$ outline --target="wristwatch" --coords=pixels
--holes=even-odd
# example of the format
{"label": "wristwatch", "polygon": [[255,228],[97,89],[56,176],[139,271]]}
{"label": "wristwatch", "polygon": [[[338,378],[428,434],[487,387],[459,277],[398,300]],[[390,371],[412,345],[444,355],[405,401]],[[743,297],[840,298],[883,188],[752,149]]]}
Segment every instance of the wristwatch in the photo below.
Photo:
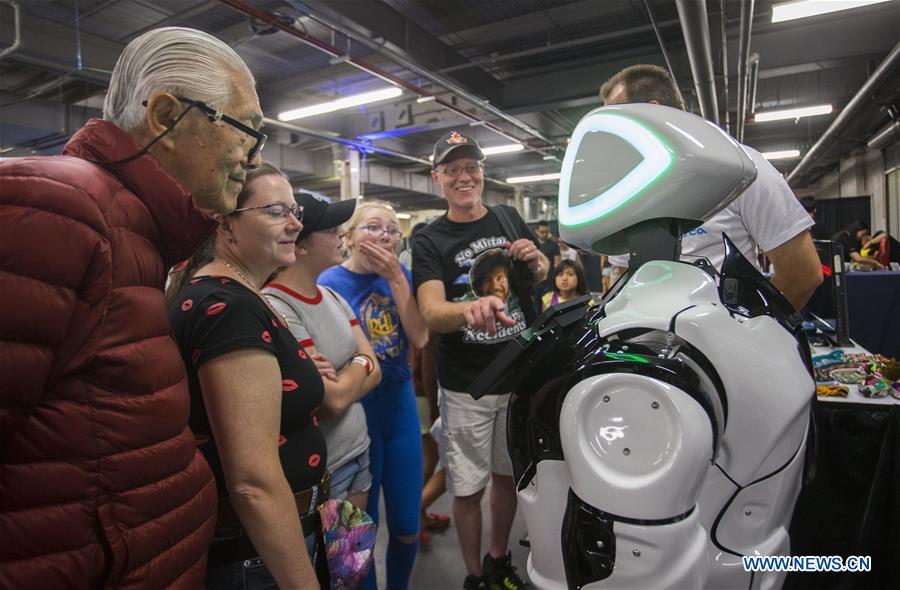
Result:
{"label": "wristwatch", "polygon": [[357,364],[361,366],[365,369],[367,376],[371,374],[374,370],[374,363],[371,358],[367,355],[363,354],[358,354],[351,358],[351,363]]}

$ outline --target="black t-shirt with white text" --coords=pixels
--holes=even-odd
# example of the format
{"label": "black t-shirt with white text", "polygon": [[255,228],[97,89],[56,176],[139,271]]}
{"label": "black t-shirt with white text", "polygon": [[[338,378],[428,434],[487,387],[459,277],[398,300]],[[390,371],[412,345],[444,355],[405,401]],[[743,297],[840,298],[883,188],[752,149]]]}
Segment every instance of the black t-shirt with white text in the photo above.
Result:
{"label": "black t-shirt with white text", "polygon": [[470,301],[486,295],[495,295],[507,304],[507,314],[516,321],[516,325],[507,327],[498,322],[496,336],[464,326],[461,330],[439,336],[437,360],[439,384],[446,389],[466,392],[474,380],[500,352],[507,341],[526,328],[525,316],[510,284],[511,261],[508,256],[508,245],[518,237],[527,237],[538,247],[538,240],[513,207],[499,205],[504,207],[518,236],[507,236],[494,212],[489,209],[487,214],[479,220],[468,222],[454,222],[443,216],[418,232],[413,250],[413,279],[415,291],[428,280],[439,280],[443,282],[447,301]]}

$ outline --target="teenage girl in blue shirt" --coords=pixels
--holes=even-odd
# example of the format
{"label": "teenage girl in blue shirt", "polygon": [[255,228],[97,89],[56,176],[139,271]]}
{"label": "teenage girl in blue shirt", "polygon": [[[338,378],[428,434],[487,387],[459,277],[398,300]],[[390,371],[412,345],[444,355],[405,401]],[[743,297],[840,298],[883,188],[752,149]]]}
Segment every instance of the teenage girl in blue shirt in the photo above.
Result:
{"label": "teenage girl in blue shirt", "polygon": [[[369,338],[382,370],[382,382],[362,398],[371,442],[370,459],[373,481],[366,511],[379,523],[379,491],[384,490],[387,524],[390,535],[386,559],[387,587],[392,589],[407,589],[418,546],[419,519],[423,476],[420,425],[408,360],[409,342],[420,349],[427,343],[428,333],[412,293],[410,271],[399,262],[395,249],[401,236],[396,215],[389,204],[369,201],[359,204],[347,227],[347,243],[350,259],[321,273],[318,282],[331,288],[344,297],[356,313],[363,330]],[[371,568],[365,587],[375,589],[375,568]]]}

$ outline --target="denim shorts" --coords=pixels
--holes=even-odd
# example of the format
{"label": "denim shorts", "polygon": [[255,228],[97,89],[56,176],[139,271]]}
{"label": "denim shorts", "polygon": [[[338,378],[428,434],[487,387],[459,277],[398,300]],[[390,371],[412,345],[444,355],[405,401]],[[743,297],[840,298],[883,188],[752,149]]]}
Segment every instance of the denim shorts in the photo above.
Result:
{"label": "denim shorts", "polygon": [[333,471],[331,477],[329,498],[341,500],[346,498],[349,494],[367,492],[372,486],[372,477],[370,468],[369,449],[366,450]]}
{"label": "denim shorts", "polygon": [[[265,565],[262,559],[257,557],[206,570],[206,589],[211,590],[277,590],[278,587],[273,576]],[[304,540],[311,561],[315,564],[316,541],[315,534],[309,534]]]}

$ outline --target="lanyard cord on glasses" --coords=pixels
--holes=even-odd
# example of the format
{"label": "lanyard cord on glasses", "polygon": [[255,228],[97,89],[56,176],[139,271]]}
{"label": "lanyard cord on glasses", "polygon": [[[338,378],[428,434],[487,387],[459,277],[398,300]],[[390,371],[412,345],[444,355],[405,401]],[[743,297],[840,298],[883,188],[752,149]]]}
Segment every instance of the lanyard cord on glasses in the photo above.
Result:
{"label": "lanyard cord on glasses", "polygon": [[151,147],[173,130],[178,123],[194,108],[195,104],[190,104],[173,122],[166,130],[161,133],[152,140],[145,146],[135,153],[131,155],[121,159],[110,161],[86,159],[86,161],[102,166],[117,165],[126,163],[136,159],[146,154]]}

